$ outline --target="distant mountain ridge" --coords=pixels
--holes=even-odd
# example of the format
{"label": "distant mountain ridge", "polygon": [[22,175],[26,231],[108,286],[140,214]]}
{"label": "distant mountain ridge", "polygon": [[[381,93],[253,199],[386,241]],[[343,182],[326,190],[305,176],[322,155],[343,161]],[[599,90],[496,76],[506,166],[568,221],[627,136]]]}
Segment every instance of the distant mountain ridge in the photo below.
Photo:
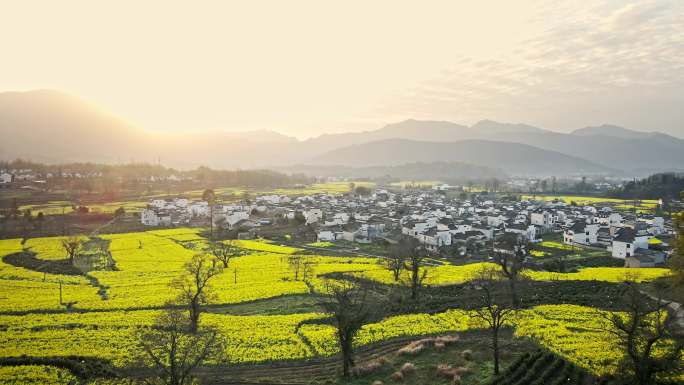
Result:
{"label": "distant mountain ridge", "polygon": [[313,159],[313,164],[324,165],[340,165],[361,167],[384,166],[397,166],[408,163],[423,162],[462,162],[495,169],[500,169],[511,175],[538,175],[597,174],[615,172],[609,168],[586,160],[551,151],[544,150],[523,144],[471,139],[452,142],[432,142],[401,139],[388,139],[368,143],[350,146],[328,152]]}
{"label": "distant mountain ridge", "polygon": [[[570,133],[561,133],[523,124],[514,124],[483,120],[469,127],[446,121],[423,121],[411,119],[387,125],[377,130],[336,134],[325,134],[303,141],[268,130],[241,132],[196,131],[188,133],[169,133],[149,131],[133,125],[83,100],[57,91],[42,90],[38,91],[0,93],[0,159],[23,158],[52,163],[82,161],[113,163],[130,162],[161,162],[173,167],[188,168],[204,165],[217,168],[263,168],[321,164],[343,167],[391,167],[411,163],[456,162],[502,170],[511,175],[538,175],[544,168],[549,172],[577,175],[585,173],[640,175],[656,172],[684,170],[684,140],[656,132],[642,132],[611,125],[580,128]],[[364,154],[365,151],[379,151],[373,154]]]}
{"label": "distant mountain ridge", "polygon": [[357,167],[334,165],[297,165],[285,167],[277,170],[292,173],[301,173],[315,177],[333,177],[331,176],[354,178],[382,178],[387,177],[408,180],[414,180],[437,179],[445,181],[457,181],[477,179],[503,178],[507,176],[502,170],[460,162],[443,162],[423,162],[407,163],[395,166],[365,166]]}

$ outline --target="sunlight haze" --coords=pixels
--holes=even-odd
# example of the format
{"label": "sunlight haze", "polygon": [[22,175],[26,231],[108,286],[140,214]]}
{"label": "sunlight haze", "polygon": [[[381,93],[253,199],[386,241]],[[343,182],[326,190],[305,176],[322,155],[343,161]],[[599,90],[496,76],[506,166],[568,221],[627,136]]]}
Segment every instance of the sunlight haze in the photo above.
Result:
{"label": "sunlight haze", "polygon": [[162,1],[128,1],[106,2],[80,1],[52,2],[4,2],[0,16],[0,45],[2,49],[1,91],[55,89],[86,99],[143,128],[172,131],[209,130],[242,131],[266,129],[301,138],[328,133],[375,129],[387,123],[409,118],[447,120],[469,125],[483,119],[526,123],[561,131],[607,123],[648,131],[658,130],[683,137],[681,106],[684,102],[684,3],[676,1],[646,1],[627,4],[620,1],[561,2],[531,1],[501,2],[433,2],[429,5],[396,1],[331,3],[315,1],[202,2],[198,4]]}

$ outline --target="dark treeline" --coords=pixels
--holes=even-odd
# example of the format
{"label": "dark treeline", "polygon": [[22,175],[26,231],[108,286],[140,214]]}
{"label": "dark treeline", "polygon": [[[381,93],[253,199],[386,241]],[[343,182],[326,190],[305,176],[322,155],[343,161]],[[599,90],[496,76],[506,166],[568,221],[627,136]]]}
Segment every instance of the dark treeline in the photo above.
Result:
{"label": "dark treeline", "polygon": [[680,192],[684,190],[684,174],[668,173],[658,173],[642,179],[625,183],[621,189],[611,192],[612,196],[625,199],[679,199]]}
{"label": "dark treeline", "polygon": [[270,187],[312,183],[313,179],[302,174],[295,174],[289,175],[269,170],[216,170],[206,167],[199,167],[194,170],[179,170],[158,165],[145,163],[118,164],[114,165],[91,163],[46,164],[17,159],[12,161],[0,161],[0,170],[8,170],[15,173],[21,173],[25,170],[29,170],[38,179],[46,180],[48,185],[58,185],[67,180],[81,179],[84,189],[100,190],[102,186],[115,184],[132,185],[149,182],[199,183],[209,186],[233,186]]}

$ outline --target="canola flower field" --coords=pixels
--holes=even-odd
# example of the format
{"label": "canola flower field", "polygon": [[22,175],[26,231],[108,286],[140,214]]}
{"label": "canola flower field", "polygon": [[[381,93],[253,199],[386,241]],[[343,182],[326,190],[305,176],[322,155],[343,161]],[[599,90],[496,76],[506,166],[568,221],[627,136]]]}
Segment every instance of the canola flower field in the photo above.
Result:
{"label": "canola flower field", "polygon": [[[107,359],[117,366],[129,366],[131,354],[137,348],[133,337],[138,329],[152,323],[166,302],[176,298],[168,284],[182,272],[184,263],[209,245],[197,229],[181,228],[132,233],[101,235],[107,240],[116,268],[109,271],[91,271],[84,275],[65,275],[37,272],[5,263],[2,257],[24,251],[34,252],[37,258],[52,262],[66,258],[61,246],[62,237],[36,238],[23,242],[18,239],[0,240],[0,357],[30,356],[37,357],[79,355]],[[308,283],[295,279],[288,263],[288,258],[299,253],[300,249],[257,240],[231,241],[247,253],[231,260],[229,267],[211,283],[216,296],[212,303],[222,306],[291,295],[308,295],[312,290],[324,292],[323,274],[343,272],[390,284],[396,284],[390,272],[385,269],[382,259],[301,254],[313,265],[313,271]],[[327,317],[318,311],[283,315],[233,315],[209,312],[202,315],[202,323],[216,327],[227,339],[226,356],[231,363],[249,363],[312,358],[335,354],[337,350],[332,326],[310,323]],[[597,309],[571,305],[543,305],[521,312],[516,321],[516,335],[530,338],[594,373],[602,374],[612,371],[618,353],[597,329]],[[392,317],[364,327],[357,341],[358,345],[370,344],[396,337],[455,332],[482,327],[468,311],[454,309],[438,314],[411,314]],[[665,269],[586,268],[574,273],[527,272],[528,279],[536,280],[574,280],[619,282],[628,277],[647,282],[670,273]],[[67,371],[42,366],[0,367],[0,384],[39,383],[67,383],[72,379]],[[486,262],[460,266],[442,265],[429,267],[426,284],[437,285],[467,282]],[[58,301],[61,284],[63,302],[72,303],[70,312]]]}
{"label": "canola flower field", "polygon": [[[522,195],[521,198],[526,200],[549,201],[559,200],[567,204],[574,202],[578,205],[582,206],[603,203],[612,204],[616,209],[625,210],[630,210],[634,208],[634,201],[622,199],[584,196],[558,195]],[[651,212],[656,209],[659,203],[658,200],[638,200],[636,203],[636,209],[640,212]]]}

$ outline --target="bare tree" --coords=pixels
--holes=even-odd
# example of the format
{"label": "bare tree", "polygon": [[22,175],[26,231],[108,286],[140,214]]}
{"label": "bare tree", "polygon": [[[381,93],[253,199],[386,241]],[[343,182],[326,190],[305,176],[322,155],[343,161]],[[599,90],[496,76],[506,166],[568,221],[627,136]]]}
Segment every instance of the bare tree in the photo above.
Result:
{"label": "bare tree", "polygon": [[209,281],[223,271],[223,267],[217,264],[215,259],[210,258],[207,254],[196,254],[185,266],[185,272],[171,283],[172,287],[178,289],[180,292],[178,299],[182,304],[188,308],[189,313],[190,325],[189,330],[193,333],[197,332],[198,328],[201,310],[202,305],[209,303],[213,296],[209,287]]}
{"label": "bare tree", "polygon": [[391,255],[387,257],[384,261],[386,268],[391,272],[395,282],[400,281],[401,273],[405,268],[406,257],[403,254],[397,250],[392,250]]}
{"label": "bare tree", "polygon": [[304,261],[302,270],[303,276],[303,280],[307,283],[314,273],[314,270],[316,263],[309,258],[306,258],[305,263]]}
{"label": "bare tree", "polygon": [[182,385],[187,385],[195,383],[192,375],[194,370],[208,359],[222,359],[225,349],[225,343],[215,330],[204,328],[194,333],[189,332],[190,320],[179,310],[166,310],[157,320],[153,326],[141,329],[137,335],[139,350],[136,358],[145,365],[153,368],[155,378],[144,381],[149,384]]}
{"label": "bare tree", "polygon": [[658,373],[666,373],[672,375],[683,372],[681,356],[684,347],[683,342],[672,330],[673,326],[667,310],[669,303],[661,299],[653,300],[647,297],[640,291],[637,282],[626,282],[624,286],[623,301],[625,308],[625,313],[616,313],[600,312],[598,316],[603,319],[603,329],[615,338],[616,342],[624,352],[623,364],[632,376],[632,383],[639,385],[649,385],[653,384]]}
{"label": "bare tree", "polygon": [[82,245],[82,240],[77,237],[73,236],[62,240],[62,246],[66,253],[69,260],[69,264],[73,265],[75,260],[76,256],[80,250]]}
{"label": "bare tree", "polygon": [[348,378],[354,365],[353,352],[353,345],[354,339],[364,324],[370,321],[378,307],[371,304],[368,287],[359,285],[349,281],[327,281],[325,285],[326,290],[329,295],[321,305],[326,311],[332,315],[332,320],[337,332],[337,338],[342,355],[343,375]]}
{"label": "bare tree", "polygon": [[510,304],[502,302],[497,297],[497,290],[501,285],[502,281],[500,279],[502,274],[499,270],[492,267],[485,267],[476,273],[473,282],[482,292],[480,300],[479,307],[474,312],[475,317],[483,321],[487,326],[491,333],[491,343],[490,347],[492,350],[494,363],[493,374],[498,376],[500,369],[500,351],[501,347],[499,339],[500,331],[501,327],[510,319],[514,316],[515,310]]}
{"label": "bare tree", "polygon": [[502,240],[498,248],[494,249],[494,262],[500,266],[502,274],[508,279],[512,306],[516,307],[520,307],[520,300],[517,293],[517,284],[521,277],[521,273],[524,268],[524,263],[527,251],[527,247],[526,242],[523,237],[516,237],[512,238],[508,237]]}
{"label": "bare tree", "polygon": [[402,237],[399,241],[396,247],[395,254],[403,257],[404,261],[403,268],[408,271],[409,276],[408,278],[407,285],[411,291],[411,299],[415,301],[418,300],[420,290],[427,275],[428,271],[424,266],[424,262],[428,255],[427,251],[424,246],[419,243],[418,240],[412,237]]}
{"label": "bare tree", "polygon": [[295,281],[299,281],[299,277],[304,269],[305,258],[300,255],[291,255],[287,257],[287,265],[290,270],[294,276]]}
{"label": "bare tree", "polygon": [[218,261],[222,262],[224,268],[228,268],[230,260],[234,257],[245,255],[245,251],[240,248],[230,241],[228,242],[222,242],[213,242],[210,247],[211,252]]}

